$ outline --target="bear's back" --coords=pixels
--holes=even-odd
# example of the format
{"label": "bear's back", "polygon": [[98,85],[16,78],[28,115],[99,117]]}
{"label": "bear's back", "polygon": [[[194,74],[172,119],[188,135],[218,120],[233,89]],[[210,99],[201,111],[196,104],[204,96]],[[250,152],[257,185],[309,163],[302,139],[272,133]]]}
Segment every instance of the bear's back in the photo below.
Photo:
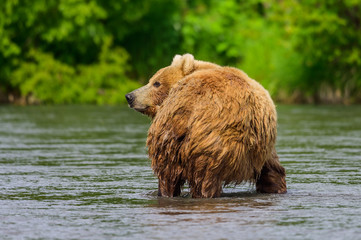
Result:
{"label": "bear's back", "polygon": [[[218,68],[206,69],[197,71],[187,76],[179,81],[174,88],[170,91],[168,99],[173,102],[184,102],[182,104],[194,102],[193,107],[204,109],[206,111],[207,109],[215,113],[219,113],[225,109],[233,108],[238,109],[251,108],[254,110],[259,110],[261,115],[272,115],[276,116],[275,106],[267,90],[263,88],[263,86],[256,81],[250,78],[242,71],[238,69],[230,67],[216,67]],[[166,101],[162,106],[168,109],[168,104]]]}

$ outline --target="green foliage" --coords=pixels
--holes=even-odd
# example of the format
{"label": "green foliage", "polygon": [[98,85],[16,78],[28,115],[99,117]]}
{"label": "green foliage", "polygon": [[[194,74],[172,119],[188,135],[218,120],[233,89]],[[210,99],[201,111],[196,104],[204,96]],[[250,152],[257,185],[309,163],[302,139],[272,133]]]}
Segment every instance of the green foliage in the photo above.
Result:
{"label": "green foliage", "polygon": [[302,56],[295,51],[293,47],[280,24],[276,24],[270,16],[266,15],[266,10],[272,12],[277,10],[266,5],[266,1],[249,1],[240,3],[237,1],[209,1],[210,5],[205,4],[201,5],[197,8],[190,11],[185,21],[183,29],[184,40],[183,48],[193,53],[201,59],[205,59],[216,62],[222,65],[230,65],[238,67],[242,69],[251,77],[261,82],[270,92],[274,96],[280,96],[289,95],[289,92],[280,92],[281,87],[288,86],[293,90],[299,77],[302,73],[301,61]]}
{"label": "green foliage", "polygon": [[76,69],[55,59],[52,55],[43,53],[36,50],[31,50],[26,59],[12,75],[12,84],[20,89],[22,95],[25,96],[33,95],[36,99],[44,103],[57,103],[55,104],[78,103],[115,104],[124,101],[124,95],[133,89],[139,87],[139,84],[131,81],[125,76],[125,71],[128,67],[126,63],[128,58],[128,55],[125,50],[120,48],[110,49],[110,45],[105,44],[102,49],[98,63],[87,65],[79,65]]}
{"label": "green foliage", "polygon": [[183,49],[194,53],[199,58],[240,67],[252,77],[262,82],[278,100],[285,101],[318,102],[341,102],[346,103],[360,101],[361,71],[361,4],[360,0],[339,1],[335,0],[331,1],[325,0],[320,1],[306,0],[301,2],[296,0],[276,1],[270,0],[234,1],[213,1],[199,2],[196,7],[189,9],[185,18],[182,33],[184,37]]}
{"label": "green foliage", "polygon": [[326,100],[322,99],[322,95],[328,95],[335,100],[347,102],[360,97],[359,93],[361,81],[361,4],[360,0],[352,0],[342,1],[334,0],[330,1],[326,0],[320,1],[309,0],[300,2],[296,1],[283,1],[278,5],[279,23],[285,28],[293,43],[294,51],[301,53],[303,74],[300,75],[298,82],[294,87],[299,89],[307,95],[312,96],[315,101]]}
{"label": "green foliage", "polygon": [[130,78],[136,79],[143,83],[158,69],[169,64],[174,55],[187,52],[194,54],[196,58],[241,68],[253,78],[261,82],[277,100],[292,102],[341,102],[346,103],[361,102],[361,0],[307,0],[303,1],[291,0],[278,1],[274,0],[251,0],[247,1],[233,0],[220,1],[216,0],[197,0],[193,1],[173,0],[110,0],[106,1],[94,0],[1,0],[0,9],[0,92],[19,93],[22,97],[45,103],[80,103],[113,104],[124,102],[124,94],[140,85]]}

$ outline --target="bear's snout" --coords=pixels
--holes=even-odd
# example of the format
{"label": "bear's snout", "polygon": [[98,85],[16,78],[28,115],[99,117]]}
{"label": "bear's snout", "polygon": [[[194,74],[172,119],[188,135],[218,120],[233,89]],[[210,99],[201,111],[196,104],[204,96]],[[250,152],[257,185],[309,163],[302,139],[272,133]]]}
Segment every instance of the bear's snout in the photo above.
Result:
{"label": "bear's snout", "polygon": [[134,109],[134,110],[146,115],[155,115],[151,113],[151,109],[153,109],[153,105],[149,97],[149,90],[150,90],[148,85],[146,85],[133,91],[125,95],[125,97],[127,101],[130,108]]}
{"label": "bear's snout", "polygon": [[132,107],[135,99],[135,97],[133,93],[129,93],[125,95],[125,97],[130,107]]}

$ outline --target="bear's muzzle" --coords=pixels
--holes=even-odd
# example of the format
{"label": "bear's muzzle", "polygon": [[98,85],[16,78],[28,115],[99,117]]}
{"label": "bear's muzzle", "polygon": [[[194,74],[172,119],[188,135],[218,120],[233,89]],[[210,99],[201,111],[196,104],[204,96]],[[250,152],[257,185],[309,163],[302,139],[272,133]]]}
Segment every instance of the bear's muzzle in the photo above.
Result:
{"label": "bear's muzzle", "polygon": [[133,102],[134,104],[135,97],[133,93],[129,93],[125,95],[125,97],[128,103],[131,108],[133,107]]}

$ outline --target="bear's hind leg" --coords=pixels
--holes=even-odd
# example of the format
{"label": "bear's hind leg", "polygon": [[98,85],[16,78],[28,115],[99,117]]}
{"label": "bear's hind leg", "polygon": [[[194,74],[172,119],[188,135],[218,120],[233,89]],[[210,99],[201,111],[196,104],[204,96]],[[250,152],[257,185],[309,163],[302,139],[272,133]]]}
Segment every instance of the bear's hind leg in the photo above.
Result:
{"label": "bear's hind leg", "polygon": [[279,161],[278,157],[275,151],[272,155],[272,159],[270,161],[266,162],[261,171],[261,173],[259,177],[256,182],[256,188],[257,192],[264,193],[286,193],[287,191],[285,176],[286,176],[285,171],[285,170],[281,165]]}
{"label": "bear's hind leg", "polygon": [[218,179],[215,177],[212,179],[208,179],[202,183],[202,197],[205,198],[211,198],[220,197],[222,192],[222,182]]}
{"label": "bear's hind leg", "polygon": [[180,196],[182,187],[184,184],[184,180],[177,178],[175,181],[169,182],[160,178],[159,177],[158,192],[158,196],[173,197],[175,197]]}
{"label": "bear's hind leg", "polygon": [[222,182],[216,177],[209,178],[211,177],[207,176],[207,174],[205,178],[199,179],[196,180],[197,184],[193,182],[189,184],[190,186],[190,191],[193,198],[213,198],[220,197],[222,192]]}

